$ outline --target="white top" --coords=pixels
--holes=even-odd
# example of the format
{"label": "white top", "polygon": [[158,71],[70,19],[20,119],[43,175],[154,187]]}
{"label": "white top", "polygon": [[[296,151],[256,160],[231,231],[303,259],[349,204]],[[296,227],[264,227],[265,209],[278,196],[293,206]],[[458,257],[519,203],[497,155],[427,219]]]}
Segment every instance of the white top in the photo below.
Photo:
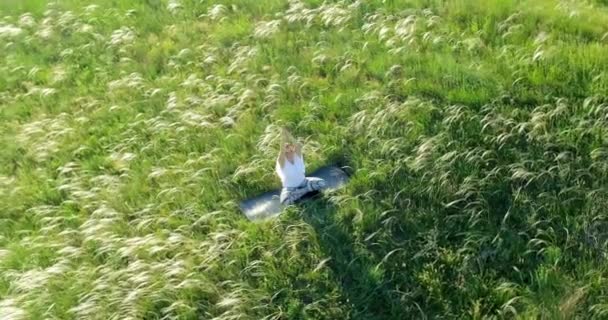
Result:
{"label": "white top", "polygon": [[305,178],[305,165],[302,156],[294,153],[293,163],[286,158],[285,157],[285,162],[282,168],[277,159],[276,167],[276,171],[281,180],[282,184],[284,188],[295,188],[300,186],[304,182]]}

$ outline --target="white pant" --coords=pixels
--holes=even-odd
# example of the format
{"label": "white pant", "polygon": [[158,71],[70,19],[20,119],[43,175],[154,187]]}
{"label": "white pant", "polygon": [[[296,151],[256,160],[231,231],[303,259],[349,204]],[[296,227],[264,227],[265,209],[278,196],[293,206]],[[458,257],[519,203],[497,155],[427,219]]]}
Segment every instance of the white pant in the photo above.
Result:
{"label": "white pant", "polygon": [[282,188],[280,196],[280,202],[285,205],[290,205],[302,197],[306,194],[310,192],[322,189],[326,186],[325,180],[319,178],[313,177],[306,177],[302,184],[298,187],[292,188]]}

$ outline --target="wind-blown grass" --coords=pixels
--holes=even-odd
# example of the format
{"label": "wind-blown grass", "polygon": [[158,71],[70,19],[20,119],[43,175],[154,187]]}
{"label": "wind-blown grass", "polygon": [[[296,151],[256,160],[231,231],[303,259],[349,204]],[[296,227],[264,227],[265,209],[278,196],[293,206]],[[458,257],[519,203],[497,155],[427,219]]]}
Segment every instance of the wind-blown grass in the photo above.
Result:
{"label": "wind-blown grass", "polygon": [[[76,1],[8,1],[0,3],[0,280],[0,319],[435,319],[490,318],[559,319],[608,317],[607,245],[608,165],[608,8],[605,1],[339,1],[111,1],[94,4]],[[261,223],[249,223],[238,210],[237,201],[279,185],[273,171],[280,126],[287,125],[304,141],[308,169],[337,161],[351,166],[354,176],[346,188],[326,195],[324,199],[289,208],[279,218]]]}

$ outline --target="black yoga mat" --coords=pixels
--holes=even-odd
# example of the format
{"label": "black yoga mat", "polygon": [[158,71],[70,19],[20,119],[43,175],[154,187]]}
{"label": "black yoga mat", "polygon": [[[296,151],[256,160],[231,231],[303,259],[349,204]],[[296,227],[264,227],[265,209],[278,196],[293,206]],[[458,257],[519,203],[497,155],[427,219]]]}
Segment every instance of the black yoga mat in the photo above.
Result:
{"label": "black yoga mat", "polygon": [[[241,201],[239,205],[244,214],[251,220],[259,220],[271,217],[280,214],[284,207],[280,202],[279,198],[281,189],[269,191],[255,197]],[[345,185],[348,180],[348,176],[344,170],[336,166],[324,166],[306,176],[311,177],[315,177],[324,179],[326,183],[326,187],[322,190],[332,190],[337,189]],[[310,199],[319,192],[314,192],[300,199],[296,203]]]}

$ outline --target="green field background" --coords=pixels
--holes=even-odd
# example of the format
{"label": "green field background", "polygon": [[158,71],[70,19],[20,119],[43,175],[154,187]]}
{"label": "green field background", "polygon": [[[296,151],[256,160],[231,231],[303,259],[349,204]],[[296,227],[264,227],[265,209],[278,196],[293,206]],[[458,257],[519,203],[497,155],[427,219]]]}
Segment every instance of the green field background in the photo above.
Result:
{"label": "green field background", "polygon": [[[147,0],[82,1],[0,0],[0,319],[14,319],[608,319],[608,5],[606,1],[498,0],[251,1]],[[277,218],[258,223],[249,222],[239,210],[237,201],[280,186],[274,170],[281,125],[302,140],[309,171],[334,162],[349,165],[354,173],[347,187],[286,210]]]}

